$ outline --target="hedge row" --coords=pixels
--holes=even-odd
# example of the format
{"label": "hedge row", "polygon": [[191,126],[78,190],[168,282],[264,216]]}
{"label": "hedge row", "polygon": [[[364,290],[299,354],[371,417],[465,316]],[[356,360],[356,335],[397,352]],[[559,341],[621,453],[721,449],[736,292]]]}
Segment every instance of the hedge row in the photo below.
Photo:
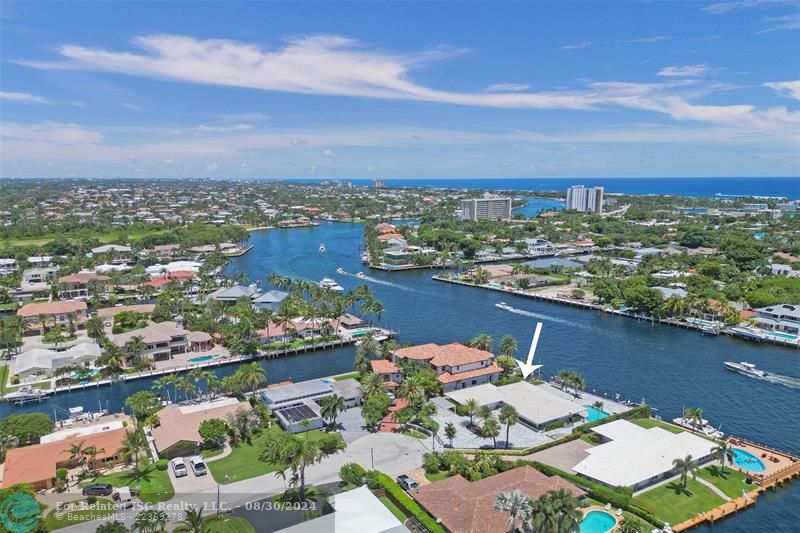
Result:
{"label": "hedge row", "polygon": [[632,492],[630,488],[620,489],[613,489],[579,476],[536,461],[517,460],[514,465],[518,467],[528,465],[548,476],[558,476],[586,489],[591,498],[604,502],[609,503],[614,507],[621,508],[641,518],[654,525],[661,523],[654,514],[636,505],[632,500]]}
{"label": "hedge row", "polygon": [[426,529],[432,533],[445,533],[444,528],[439,524],[424,510],[400,487],[387,475],[381,472],[376,472],[378,481],[380,485],[386,492],[388,497],[397,505],[403,508],[409,514],[415,517]]}

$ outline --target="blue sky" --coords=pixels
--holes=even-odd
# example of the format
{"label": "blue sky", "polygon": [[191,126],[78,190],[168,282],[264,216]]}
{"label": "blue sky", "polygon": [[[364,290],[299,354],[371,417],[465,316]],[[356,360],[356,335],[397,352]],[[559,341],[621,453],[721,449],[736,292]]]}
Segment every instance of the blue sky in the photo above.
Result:
{"label": "blue sky", "polygon": [[293,2],[3,2],[0,98],[2,176],[181,177],[504,177],[799,176],[800,172],[800,5],[797,0],[739,0],[715,2]]}

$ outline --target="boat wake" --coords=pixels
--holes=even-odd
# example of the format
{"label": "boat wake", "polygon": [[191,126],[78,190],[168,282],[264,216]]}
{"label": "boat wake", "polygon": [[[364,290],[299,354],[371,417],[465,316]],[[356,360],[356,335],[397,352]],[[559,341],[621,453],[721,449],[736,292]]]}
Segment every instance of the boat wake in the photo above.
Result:
{"label": "boat wake", "polygon": [[425,292],[416,289],[392,282],[382,280],[365,275],[360,277],[350,272],[343,271],[341,272],[336,272],[340,275],[348,276],[353,277],[361,281],[373,283],[382,285],[389,286],[402,290],[422,294],[426,294]]}
{"label": "boat wake", "polygon": [[768,374],[766,377],[755,379],[760,379],[766,381],[782,385],[793,389],[800,390],[800,378],[788,376]]}
{"label": "boat wake", "polygon": [[563,319],[555,318],[548,315],[533,312],[509,306],[505,308],[500,308],[512,313],[533,318],[559,323],[582,329],[593,329],[585,324],[582,324]]}

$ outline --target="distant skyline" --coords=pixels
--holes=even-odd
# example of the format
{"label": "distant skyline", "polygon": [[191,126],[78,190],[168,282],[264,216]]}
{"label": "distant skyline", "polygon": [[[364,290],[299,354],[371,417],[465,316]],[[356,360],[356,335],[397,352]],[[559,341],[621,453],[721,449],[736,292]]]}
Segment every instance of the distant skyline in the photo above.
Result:
{"label": "distant skyline", "polygon": [[4,177],[48,177],[413,178],[515,178],[800,176],[800,0],[736,0],[716,2],[294,2],[15,2],[1,1],[0,174]]}

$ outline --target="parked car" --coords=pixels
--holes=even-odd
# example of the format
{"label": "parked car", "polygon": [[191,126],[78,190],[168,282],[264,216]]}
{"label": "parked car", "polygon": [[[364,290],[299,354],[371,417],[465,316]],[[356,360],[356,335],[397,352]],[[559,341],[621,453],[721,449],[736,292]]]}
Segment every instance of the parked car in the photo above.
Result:
{"label": "parked car", "polygon": [[193,472],[196,476],[201,476],[207,474],[207,468],[200,456],[193,456],[190,460],[190,465]]}
{"label": "parked car", "polygon": [[82,494],[85,496],[108,496],[112,494],[113,488],[111,484],[105,483],[98,483],[94,484],[88,485],[82,489]]}
{"label": "parked car", "polygon": [[397,482],[401,487],[407,491],[409,491],[418,487],[418,482],[409,476],[405,475],[402,475],[397,478]]}
{"label": "parked car", "polygon": [[183,477],[188,475],[188,471],[183,458],[178,457],[171,460],[170,463],[172,467],[174,474],[176,478]]}

